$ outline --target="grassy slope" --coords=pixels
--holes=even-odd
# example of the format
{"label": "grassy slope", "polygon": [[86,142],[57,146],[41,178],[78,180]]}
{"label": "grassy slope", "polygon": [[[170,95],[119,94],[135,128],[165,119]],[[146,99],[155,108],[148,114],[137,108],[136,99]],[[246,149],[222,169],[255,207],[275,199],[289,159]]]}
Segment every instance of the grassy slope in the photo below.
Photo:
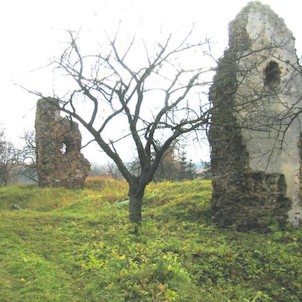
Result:
{"label": "grassy slope", "polygon": [[[34,187],[23,187],[0,188],[0,301],[16,302],[55,301],[193,301],[302,301],[302,229],[280,231],[275,229],[271,234],[239,233],[232,230],[220,230],[211,224],[208,208],[211,191],[210,182],[204,181],[150,184],[145,196],[144,219],[139,237],[131,234],[133,227],[127,220],[127,189],[125,183],[111,180],[91,179],[88,184],[89,189],[81,191],[71,191],[60,189],[41,189]],[[10,209],[14,203],[25,210],[21,211]]]}

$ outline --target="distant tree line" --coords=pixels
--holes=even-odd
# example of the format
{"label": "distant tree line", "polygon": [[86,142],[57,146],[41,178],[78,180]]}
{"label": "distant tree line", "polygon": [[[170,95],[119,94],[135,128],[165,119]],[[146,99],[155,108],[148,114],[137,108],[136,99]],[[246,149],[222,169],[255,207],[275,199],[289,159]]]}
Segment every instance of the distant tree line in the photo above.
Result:
{"label": "distant tree line", "polygon": [[[2,128],[0,131],[0,186],[5,186],[18,183],[26,184],[31,183],[36,183],[37,179],[35,145],[35,135],[34,131],[26,131],[23,137],[24,145],[21,149],[16,147],[5,137],[5,132]],[[187,154],[184,147],[180,145],[172,145],[165,153],[153,178],[154,181],[174,181],[191,180],[198,177],[205,178],[210,178],[210,164],[207,162],[201,162],[202,171],[197,171],[197,164],[187,157]],[[109,161],[106,165],[93,164],[89,175],[101,175],[119,179],[123,177],[115,163]],[[134,174],[139,174],[139,166],[138,159],[128,163],[128,168]]]}
{"label": "distant tree line", "polygon": [[0,131],[0,186],[6,186],[11,184],[22,183],[31,183],[37,181],[37,176],[35,164],[35,156],[34,133],[32,132],[26,132],[23,138],[25,141],[25,145],[23,148],[19,148],[15,147],[13,143],[7,139],[5,135],[5,132],[2,128]]}
{"label": "distant tree line", "polygon": [[[155,174],[153,178],[154,181],[173,181],[190,180],[194,179],[198,176],[195,163],[190,159],[187,158],[187,155],[183,147],[171,146],[165,153]],[[115,164],[111,162],[106,165],[102,165],[92,164],[91,175],[107,175],[114,178],[123,178],[122,174],[120,173],[118,168]],[[137,159],[133,161],[128,163],[128,169],[134,174],[140,174],[140,167]]]}

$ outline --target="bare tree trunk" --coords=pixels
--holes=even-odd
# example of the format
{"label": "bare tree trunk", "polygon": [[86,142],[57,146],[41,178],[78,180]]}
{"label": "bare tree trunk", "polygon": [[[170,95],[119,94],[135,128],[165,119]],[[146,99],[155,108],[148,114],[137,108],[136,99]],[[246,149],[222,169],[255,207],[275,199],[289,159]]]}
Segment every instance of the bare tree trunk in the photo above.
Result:
{"label": "bare tree trunk", "polygon": [[131,222],[138,224],[141,222],[142,218],[142,205],[145,187],[146,186],[142,186],[130,184],[129,187],[129,200],[130,198],[129,207],[129,218]]}

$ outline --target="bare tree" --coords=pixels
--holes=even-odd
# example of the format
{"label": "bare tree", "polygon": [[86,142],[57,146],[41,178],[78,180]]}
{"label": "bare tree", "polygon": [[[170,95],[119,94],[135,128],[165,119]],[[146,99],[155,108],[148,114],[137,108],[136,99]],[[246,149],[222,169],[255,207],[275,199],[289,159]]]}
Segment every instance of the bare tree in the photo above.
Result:
{"label": "bare tree", "polygon": [[191,180],[196,177],[196,170],[194,165],[192,161],[187,159],[187,155],[184,146],[178,143],[170,146],[163,156],[160,164],[154,176],[154,181],[172,181]]}
{"label": "bare tree", "polygon": [[36,159],[36,151],[35,132],[33,131],[25,131],[23,137],[21,138],[25,141],[25,145],[21,151],[20,149],[20,157],[19,161],[20,169],[19,173],[22,177],[23,176],[32,182],[38,182],[37,178]]}
{"label": "bare tree", "polygon": [[179,174],[180,168],[180,164],[176,155],[176,146],[173,144],[167,149],[162,157],[161,161],[157,170],[153,178],[157,181],[161,181],[165,180],[169,181],[177,179],[177,175]]}
{"label": "bare tree", "polygon": [[[49,99],[54,100],[61,111],[80,122],[92,136],[94,140],[114,162],[129,185],[129,196],[130,200],[129,217],[132,222],[139,223],[142,217],[142,202],[146,186],[152,179],[165,153],[174,141],[185,134],[206,128],[208,124],[209,112],[207,97],[203,101],[203,96],[208,87],[211,68],[200,67],[204,64],[204,58],[209,52],[209,41],[191,43],[192,33],[185,36],[182,40],[177,42],[170,36],[162,43],[158,43],[152,51],[141,41],[132,40],[125,49],[119,44],[118,34],[113,40],[109,40],[108,48],[95,55],[83,55],[77,37],[69,31],[70,43],[59,59],[54,62],[55,66],[75,83],[74,89],[67,92],[63,96],[55,95]],[[132,173],[127,165],[127,161],[123,158],[125,151],[133,148],[136,153],[134,157],[139,159],[139,173]],[[36,93],[43,98],[47,98],[40,93]]]}
{"label": "bare tree", "polygon": [[99,164],[93,163],[90,170],[89,175],[94,176],[107,176],[111,177],[115,179],[122,179],[123,177],[119,171],[115,163],[113,162],[109,162],[108,160],[107,164]]}
{"label": "bare tree", "polygon": [[0,132],[0,185],[2,185],[7,186],[17,173],[17,165],[19,161],[20,153],[20,151],[14,147],[14,145],[5,138],[4,132],[2,129]]}

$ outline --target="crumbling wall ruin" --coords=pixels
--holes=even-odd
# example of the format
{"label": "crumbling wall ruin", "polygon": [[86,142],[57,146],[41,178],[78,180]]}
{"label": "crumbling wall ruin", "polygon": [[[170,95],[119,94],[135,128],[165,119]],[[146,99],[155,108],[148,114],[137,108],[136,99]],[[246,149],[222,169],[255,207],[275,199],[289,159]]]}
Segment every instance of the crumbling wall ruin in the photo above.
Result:
{"label": "crumbling wall ruin", "polygon": [[302,218],[302,208],[300,194],[300,186],[301,148],[300,139],[301,127],[299,118],[302,105],[302,73],[295,50],[294,37],[283,22],[269,7],[258,2],[250,2],[238,15],[230,25],[229,32],[229,47],[219,64],[210,93],[210,99],[213,105],[213,114],[210,132],[211,156],[213,176],[213,185],[212,206],[214,219],[220,226],[235,225],[241,230],[258,229],[264,230],[273,220],[285,225],[288,221],[298,225]]}
{"label": "crumbling wall ruin", "polygon": [[38,181],[40,186],[63,186],[67,188],[81,188],[88,174],[90,167],[88,160],[81,154],[81,135],[77,123],[67,118],[61,117],[57,101],[50,98],[39,99],[37,105],[35,125],[36,137],[36,154]]}

